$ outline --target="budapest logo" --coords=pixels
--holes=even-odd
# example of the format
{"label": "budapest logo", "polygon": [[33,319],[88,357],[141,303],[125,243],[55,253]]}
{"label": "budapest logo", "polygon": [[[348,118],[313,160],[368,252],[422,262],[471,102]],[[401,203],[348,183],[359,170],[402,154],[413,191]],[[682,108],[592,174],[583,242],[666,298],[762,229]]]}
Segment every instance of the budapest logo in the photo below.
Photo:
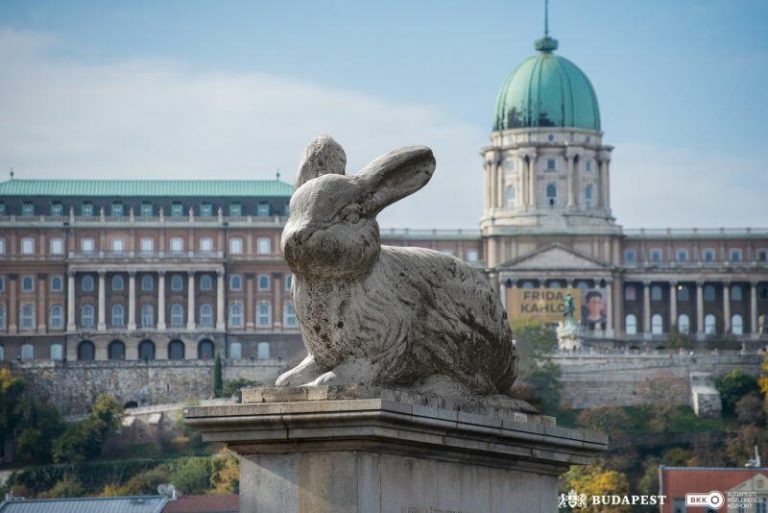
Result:
{"label": "budapest logo", "polygon": [[705,507],[718,510],[724,505],[725,499],[723,493],[716,491],[711,491],[708,493],[688,493],[685,497],[685,503],[686,507]]}
{"label": "budapest logo", "polygon": [[571,489],[568,494],[560,494],[560,498],[558,508],[564,508],[567,506],[573,509],[578,508],[583,508],[587,507],[587,502],[588,498],[586,494],[577,494],[576,490]]}

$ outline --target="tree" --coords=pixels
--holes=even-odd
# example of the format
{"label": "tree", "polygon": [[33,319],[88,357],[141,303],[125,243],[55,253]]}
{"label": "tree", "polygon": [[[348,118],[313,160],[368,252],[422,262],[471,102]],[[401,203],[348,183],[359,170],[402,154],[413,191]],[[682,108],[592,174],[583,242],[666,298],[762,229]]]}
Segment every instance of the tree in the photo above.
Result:
{"label": "tree", "polygon": [[658,431],[666,431],[671,423],[675,412],[678,406],[685,403],[685,399],[686,391],[681,387],[681,383],[670,375],[664,373],[660,373],[655,376],[647,379],[644,383],[642,392],[643,398],[643,408],[649,416],[649,426]]}
{"label": "tree", "polygon": [[217,352],[215,357],[213,373],[213,389],[215,397],[221,397],[223,389],[222,366],[221,358],[220,357],[220,353]]}
{"label": "tree", "polygon": [[735,413],[735,405],[737,401],[746,395],[752,392],[758,392],[760,388],[756,378],[745,373],[740,369],[736,369],[716,379],[715,385],[720,394],[722,402],[722,411],[725,416],[733,416]]}
{"label": "tree", "polygon": [[187,494],[203,494],[209,490],[212,486],[212,478],[213,470],[210,458],[204,457],[189,457],[172,474],[170,480],[178,489]]}
{"label": "tree", "polygon": [[520,398],[534,402],[544,414],[555,415],[559,412],[561,384],[561,372],[560,367],[548,358],[557,343],[554,331],[549,327],[539,324],[527,322],[513,324],[513,331],[515,338],[519,361],[518,367],[520,383],[516,385],[515,395]]}
{"label": "tree", "polygon": [[582,427],[606,433],[614,440],[626,434],[627,427],[630,423],[630,419],[622,407],[615,406],[604,406],[595,408],[586,409],[581,412],[577,418],[577,424]]}
{"label": "tree", "polygon": [[759,452],[763,455],[768,454],[768,432],[753,425],[742,426],[736,433],[731,435],[726,443],[725,452],[732,466],[741,467],[749,460],[754,458],[754,447],[757,446]]}
{"label": "tree", "polygon": [[6,447],[6,442],[14,437],[16,428],[19,420],[16,414],[16,410],[24,392],[26,387],[24,380],[20,377],[11,373],[9,369],[0,369],[0,443],[2,443],[0,450]]}
{"label": "tree", "polygon": [[54,442],[53,451],[53,457],[56,462],[77,463],[98,457],[107,438],[118,431],[123,410],[121,405],[112,397],[105,395],[100,395],[96,400],[87,419],[81,422],[68,426],[62,435]]}
{"label": "tree", "polygon": [[763,425],[765,422],[765,413],[763,409],[763,401],[757,392],[751,392],[737,401],[734,408],[738,420],[743,424]]}
{"label": "tree", "polygon": [[[591,498],[593,496],[618,495],[627,495],[629,491],[629,485],[625,474],[612,470],[607,470],[600,463],[582,466],[573,466],[563,476],[562,481],[566,490],[573,490],[578,494],[584,494]],[[590,503],[588,511],[598,513],[625,513],[630,511],[630,505],[594,505]]]}

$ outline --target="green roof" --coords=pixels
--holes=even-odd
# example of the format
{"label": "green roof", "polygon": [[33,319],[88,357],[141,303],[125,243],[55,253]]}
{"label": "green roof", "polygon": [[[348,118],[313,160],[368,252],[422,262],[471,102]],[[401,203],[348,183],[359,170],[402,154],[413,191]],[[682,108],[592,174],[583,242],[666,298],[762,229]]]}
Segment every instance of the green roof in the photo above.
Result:
{"label": "green roof", "polygon": [[59,197],[63,196],[148,197],[243,197],[250,196],[273,197],[290,197],[294,188],[289,184],[276,180],[104,180],[12,179],[0,183],[0,196],[48,196]]}
{"label": "green roof", "polygon": [[543,127],[560,127],[581,128],[600,131],[600,115],[596,94],[587,76],[573,63],[567,59],[553,54],[558,42],[548,36],[536,42],[537,55],[530,57],[514,70],[506,80],[497,97],[494,131],[520,128]]}

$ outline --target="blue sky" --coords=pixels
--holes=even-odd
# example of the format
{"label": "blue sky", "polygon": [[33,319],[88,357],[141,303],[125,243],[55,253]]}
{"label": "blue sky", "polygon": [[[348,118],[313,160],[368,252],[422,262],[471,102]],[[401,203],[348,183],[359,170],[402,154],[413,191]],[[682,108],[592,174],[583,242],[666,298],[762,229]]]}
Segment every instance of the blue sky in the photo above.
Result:
{"label": "blue sky", "polygon": [[[439,170],[428,188],[384,214],[384,226],[476,227],[482,201],[479,149],[488,139],[496,92],[507,75],[533,51],[532,44],[543,30],[543,0],[379,2],[166,1],[162,2],[6,1],[0,3],[0,55],[7,64],[0,72],[0,142],[0,169],[15,168],[20,177],[106,176],[263,178],[273,176],[276,168],[292,179],[301,146],[318,131],[332,133],[348,150],[351,171],[395,145],[429,143],[437,152]],[[574,61],[590,78],[598,94],[606,143],[614,145],[612,196],[614,212],[624,226],[765,226],[768,218],[765,129],[768,105],[768,2],[761,0],[643,0],[551,0],[550,31],[560,42],[559,53]]]}

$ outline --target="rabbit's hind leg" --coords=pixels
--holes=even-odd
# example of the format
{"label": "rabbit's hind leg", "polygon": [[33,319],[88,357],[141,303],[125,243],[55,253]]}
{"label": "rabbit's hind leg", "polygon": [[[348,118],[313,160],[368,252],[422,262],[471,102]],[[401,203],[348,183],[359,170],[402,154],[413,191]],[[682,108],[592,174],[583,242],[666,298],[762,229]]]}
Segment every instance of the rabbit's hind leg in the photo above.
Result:
{"label": "rabbit's hind leg", "polygon": [[299,386],[307,384],[323,374],[323,370],[319,367],[315,361],[314,356],[308,355],[300,364],[280,375],[275,382],[275,386],[279,387],[288,386]]}
{"label": "rabbit's hind leg", "polygon": [[350,384],[374,384],[378,375],[378,367],[366,359],[354,358],[346,361],[332,370],[325,373],[319,376],[313,381],[306,385],[329,385],[333,384],[337,385]]}

